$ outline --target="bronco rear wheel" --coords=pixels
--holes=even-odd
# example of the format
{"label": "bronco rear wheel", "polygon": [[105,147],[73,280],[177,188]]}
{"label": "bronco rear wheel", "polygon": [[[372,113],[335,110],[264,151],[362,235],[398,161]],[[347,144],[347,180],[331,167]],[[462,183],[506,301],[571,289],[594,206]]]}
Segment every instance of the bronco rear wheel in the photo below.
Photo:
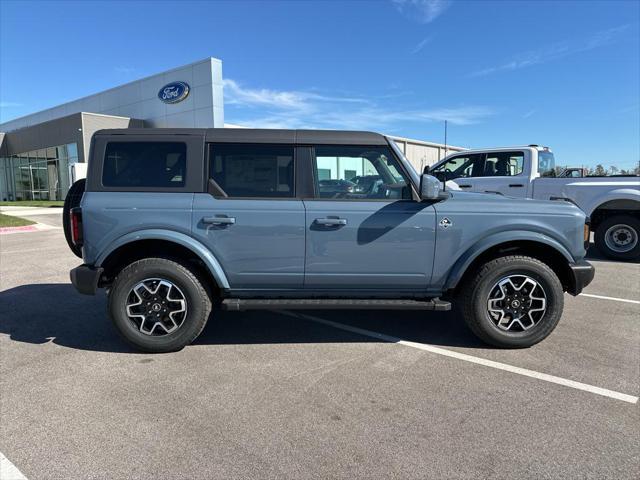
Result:
{"label": "bronco rear wheel", "polygon": [[496,346],[510,348],[520,348],[532,346],[547,337],[557,325],[563,311],[563,288],[558,278],[548,265],[534,258],[523,256],[507,256],[492,260],[483,265],[474,277],[462,289],[463,314],[468,327],[483,341]]}
{"label": "bronco rear wheel", "polygon": [[149,258],[137,261],[124,268],[117,276],[109,294],[109,312],[115,326],[126,340],[140,350],[148,352],[166,352],[179,350],[194,341],[204,328],[211,311],[211,300],[203,284],[194,271],[184,264],[162,258]]}

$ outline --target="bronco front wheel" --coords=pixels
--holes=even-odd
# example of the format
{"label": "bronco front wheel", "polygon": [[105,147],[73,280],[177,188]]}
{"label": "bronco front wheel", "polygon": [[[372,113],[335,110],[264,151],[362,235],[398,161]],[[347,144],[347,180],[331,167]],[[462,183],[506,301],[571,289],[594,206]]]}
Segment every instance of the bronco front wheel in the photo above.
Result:
{"label": "bronco front wheel", "polygon": [[558,278],[548,265],[534,258],[523,256],[508,256],[492,260],[483,265],[473,278],[463,287],[462,296],[464,318],[470,329],[483,341],[496,346],[510,348],[522,348],[532,346],[545,338],[553,331],[561,317],[563,309],[563,288]]}

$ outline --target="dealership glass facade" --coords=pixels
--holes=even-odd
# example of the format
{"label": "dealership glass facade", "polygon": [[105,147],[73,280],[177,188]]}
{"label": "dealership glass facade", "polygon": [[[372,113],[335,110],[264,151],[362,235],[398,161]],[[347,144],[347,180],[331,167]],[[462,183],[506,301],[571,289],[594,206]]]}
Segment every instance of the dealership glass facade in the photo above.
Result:
{"label": "dealership glass facade", "polygon": [[63,200],[69,188],[69,165],[78,162],[78,148],[76,143],[68,144],[50,147],[0,158],[0,200],[8,201],[25,200]]}

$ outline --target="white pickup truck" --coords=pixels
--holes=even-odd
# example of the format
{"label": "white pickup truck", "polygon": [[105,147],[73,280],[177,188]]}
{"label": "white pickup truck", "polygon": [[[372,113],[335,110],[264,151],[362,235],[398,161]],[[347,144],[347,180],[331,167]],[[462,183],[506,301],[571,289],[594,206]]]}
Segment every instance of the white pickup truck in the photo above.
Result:
{"label": "white pickup truck", "polygon": [[576,204],[590,217],[591,228],[595,233],[595,244],[602,253],[611,258],[621,260],[632,260],[640,257],[640,176],[564,178],[556,177],[554,154],[546,147],[530,145],[456,152],[425,170],[447,184],[447,188],[498,194],[512,197],[570,201]]}

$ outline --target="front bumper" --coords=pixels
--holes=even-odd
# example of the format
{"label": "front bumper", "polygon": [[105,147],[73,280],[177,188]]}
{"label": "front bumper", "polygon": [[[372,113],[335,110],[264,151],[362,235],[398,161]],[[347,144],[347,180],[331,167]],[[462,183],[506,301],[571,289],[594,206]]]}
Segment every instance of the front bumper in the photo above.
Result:
{"label": "front bumper", "polygon": [[97,268],[86,265],[83,264],[71,270],[70,275],[71,282],[79,293],[87,295],[95,295],[96,291],[98,287],[98,283],[103,271],[103,268]]}
{"label": "front bumper", "polygon": [[595,273],[595,268],[589,262],[582,260],[582,261],[569,265],[570,271],[570,283],[567,292],[575,296],[578,295],[582,292],[583,288],[590,284],[594,277]]}

